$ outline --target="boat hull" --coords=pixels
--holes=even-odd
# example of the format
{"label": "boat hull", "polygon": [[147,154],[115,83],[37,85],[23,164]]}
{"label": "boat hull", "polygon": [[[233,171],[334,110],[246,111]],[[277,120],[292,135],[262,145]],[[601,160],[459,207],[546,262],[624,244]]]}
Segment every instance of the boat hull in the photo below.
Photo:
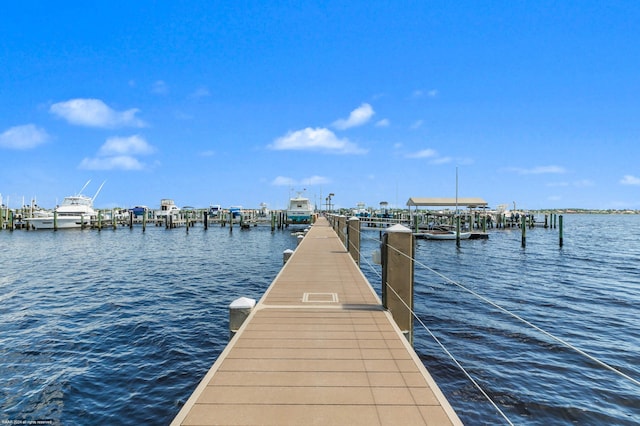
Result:
{"label": "boat hull", "polygon": [[91,217],[69,216],[71,217],[59,217],[54,221],[54,217],[40,218],[33,218],[27,219],[30,227],[37,230],[42,229],[44,230],[49,229],[79,229],[83,227],[89,227],[91,223]]}
{"label": "boat hull", "polygon": [[[449,232],[424,232],[425,239],[438,240],[456,240],[457,238],[456,232],[453,231]],[[461,232],[459,238],[462,239],[468,239],[472,236],[470,232]]]}
{"label": "boat hull", "polygon": [[287,219],[288,223],[293,224],[310,224],[311,222],[311,214],[288,213],[287,213]]}

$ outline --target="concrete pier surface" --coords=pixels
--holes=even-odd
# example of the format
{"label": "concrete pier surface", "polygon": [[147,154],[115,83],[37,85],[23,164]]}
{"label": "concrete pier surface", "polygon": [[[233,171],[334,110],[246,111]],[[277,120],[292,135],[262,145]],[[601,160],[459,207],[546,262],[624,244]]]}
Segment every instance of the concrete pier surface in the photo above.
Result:
{"label": "concrete pier surface", "polygon": [[173,421],[172,425],[434,425],[458,425],[462,423],[388,312],[384,311],[378,297],[326,220],[319,217],[242,326],[216,361]]}

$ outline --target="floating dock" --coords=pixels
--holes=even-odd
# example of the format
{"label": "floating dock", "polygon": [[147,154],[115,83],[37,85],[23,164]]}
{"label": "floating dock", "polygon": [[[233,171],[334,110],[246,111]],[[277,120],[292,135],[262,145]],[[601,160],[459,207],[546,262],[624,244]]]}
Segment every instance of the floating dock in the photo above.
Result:
{"label": "floating dock", "polygon": [[375,292],[326,220],[320,217],[301,242],[271,285],[173,421],[173,425],[414,425],[462,425],[460,420],[388,312],[384,310]]}

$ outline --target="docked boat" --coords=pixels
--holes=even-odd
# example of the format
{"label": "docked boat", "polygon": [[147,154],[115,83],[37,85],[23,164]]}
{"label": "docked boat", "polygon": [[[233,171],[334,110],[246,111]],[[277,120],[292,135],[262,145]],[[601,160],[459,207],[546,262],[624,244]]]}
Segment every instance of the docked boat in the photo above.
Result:
{"label": "docked boat", "polygon": [[[458,238],[456,230],[450,229],[443,227],[435,227],[435,228],[423,231],[419,235],[426,239],[439,240],[455,240]],[[460,232],[458,237],[462,240],[465,239],[469,239],[471,236],[471,232]]]}
{"label": "docked boat", "polygon": [[97,216],[97,212],[93,207],[93,201],[100,191],[104,183],[100,187],[93,198],[81,194],[86,187],[90,180],[77,195],[69,196],[65,197],[62,203],[51,212],[45,212],[40,211],[39,214],[26,219],[30,227],[34,229],[64,229],[81,228],[90,226],[92,221],[96,220]]}
{"label": "docked boat", "polygon": [[161,206],[160,210],[155,210],[155,218],[165,218],[169,217],[176,216],[181,212],[180,208],[175,204],[174,200],[170,199],[161,199]]}
{"label": "docked boat", "polygon": [[292,224],[310,224],[312,220],[313,212],[314,212],[309,199],[302,196],[300,192],[296,197],[291,198],[286,212],[287,216],[287,223]]}

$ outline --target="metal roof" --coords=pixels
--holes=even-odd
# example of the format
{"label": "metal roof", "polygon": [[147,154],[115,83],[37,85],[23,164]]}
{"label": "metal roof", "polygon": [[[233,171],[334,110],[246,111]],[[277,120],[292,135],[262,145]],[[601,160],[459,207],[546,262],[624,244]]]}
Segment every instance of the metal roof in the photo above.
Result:
{"label": "metal roof", "polygon": [[456,198],[436,198],[414,197],[410,197],[406,204],[408,206],[427,206],[438,207],[459,206],[474,207],[483,206],[485,207],[489,204],[481,198],[476,197],[468,198],[458,198],[456,203]]}

